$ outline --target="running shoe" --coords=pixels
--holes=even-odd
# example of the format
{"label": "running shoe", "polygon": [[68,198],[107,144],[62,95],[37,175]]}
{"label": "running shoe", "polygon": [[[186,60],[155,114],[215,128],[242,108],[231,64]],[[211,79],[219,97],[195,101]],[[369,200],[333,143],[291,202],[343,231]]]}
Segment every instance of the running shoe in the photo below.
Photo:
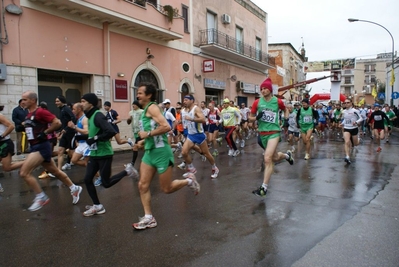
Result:
{"label": "running shoe", "polygon": [[195,175],[193,174],[195,173],[187,173],[187,176],[184,178],[191,179],[192,183],[189,186],[193,191],[195,195],[199,195],[198,194],[200,191],[200,186],[196,179]]}
{"label": "running shoe", "polygon": [[131,163],[127,163],[125,167],[125,171],[127,172],[127,176],[132,178],[134,179],[138,179],[139,177],[138,171],[135,169]]}
{"label": "running shoe", "polygon": [[36,197],[33,202],[33,204],[27,209],[30,211],[36,211],[40,209],[45,205],[49,203],[50,200],[46,194],[45,196],[40,198],[41,197]]}
{"label": "running shoe", "polygon": [[377,152],[381,152],[383,150],[381,149],[383,148],[379,147],[377,148]]}
{"label": "running shoe", "polygon": [[206,155],[201,154],[201,156],[200,156],[202,161],[205,162],[207,160],[205,156]]}
{"label": "running shoe", "polygon": [[348,165],[351,164],[350,158],[349,157],[345,157],[344,161],[345,159],[345,161]]}
{"label": "running shoe", "polygon": [[189,173],[195,174],[197,171],[195,167],[190,167],[192,168],[188,167],[187,170]]}
{"label": "running shoe", "polygon": [[264,189],[261,185],[260,188],[256,189],[257,190],[252,191],[252,193],[260,197],[265,197],[267,193],[267,189]]}
{"label": "running shoe", "polygon": [[80,195],[82,191],[82,187],[80,186],[75,186],[76,189],[73,191],[71,191],[71,194],[73,198],[73,202],[72,202],[73,204],[77,204],[80,198]]}
{"label": "running shoe", "polygon": [[47,173],[49,177],[54,178],[56,178],[54,177],[56,176],[51,173]]}
{"label": "running shoe", "polygon": [[185,162],[183,162],[177,166],[179,169],[184,170],[186,166]]}
{"label": "running shoe", "polygon": [[193,148],[191,151],[191,154],[194,154],[195,152],[195,150]]}
{"label": "running shoe", "polygon": [[134,145],[134,144],[131,138],[128,138],[127,142],[132,148]]}
{"label": "running shoe", "polygon": [[295,147],[293,145],[291,148],[291,152],[294,153],[295,151]]}
{"label": "running shoe", "polygon": [[371,134],[370,138],[373,140],[374,138]]}
{"label": "running shoe", "polygon": [[232,155],[234,157],[235,157],[240,154],[240,151],[239,150],[235,150]]}
{"label": "running shoe", "polygon": [[183,156],[181,152],[180,153],[177,157],[179,158],[182,158]]}
{"label": "running shoe", "polygon": [[61,169],[64,171],[67,170],[71,169],[71,164],[67,163],[65,163],[62,167]]}
{"label": "running shoe", "polygon": [[214,156],[218,156],[219,154],[218,150],[215,149],[213,153],[211,154]]}
{"label": "running shoe", "polygon": [[151,219],[147,218],[145,218],[145,216],[143,217],[139,217],[139,222],[135,223],[132,224],[132,227],[138,230],[142,230],[148,228],[153,228],[157,226],[157,223],[153,215]]}
{"label": "running shoe", "polygon": [[310,158],[310,155],[306,153],[304,159],[307,160]]}
{"label": "running shoe", "polygon": [[50,178],[49,177],[49,176],[47,172],[45,171],[44,171],[37,177],[40,179]]}
{"label": "running shoe", "polygon": [[212,179],[216,179],[217,178],[219,173],[219,169],[217,167],[213,167],[215,168],[212,168],[212,173],[211,177]]}
{"label": "running shoe", "polygon": [[234,150],[233,149],[229,149],[228,156],[233,156]]}
{"label": "running shoe", "polygon": [[84,212],[83,213],[84,216],[88,217],[90,216],[104,214],[106,211],[103,206],[102,204],[100,208],[96,208],[94,204],[93,206],[86,206],[86,209],[88,209]]}
{"label": "running shoe", "polygon": [[4,190],[4,189],[0,183],[0,193],[5,191]]}
{"label": "running shoe", "polygon": [[386,143],[389,143],[389,139],[386,139]]}
{"label": "running shoe", "polygon": [[98,186],[102,185],[102,180],[100,175],[95,181],[94,184],[96,186]]}
{"label": "running shoe", "polygon": [[293,165],[294,164],[294,160],[292,156],[292,152],[289,150],[287,150],[287,154],[289,157],[290,158],[286,159],[288,161],[290,165]]}

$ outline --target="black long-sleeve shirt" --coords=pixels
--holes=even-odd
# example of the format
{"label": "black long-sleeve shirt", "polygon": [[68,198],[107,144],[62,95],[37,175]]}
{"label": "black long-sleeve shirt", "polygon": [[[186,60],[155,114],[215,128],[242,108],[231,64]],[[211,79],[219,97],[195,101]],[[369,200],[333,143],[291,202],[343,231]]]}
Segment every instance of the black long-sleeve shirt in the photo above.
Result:
{"label": "black long-sleeve shirt", "polygon": [[76,131],[68,126],[68,122],[71,121],[75,124],[76,124],[76,117],[72,112],[70,108],[66,105],[60,107],[60,120],[62,124],[61,130],[65,130],[68,133],[73,133]]}

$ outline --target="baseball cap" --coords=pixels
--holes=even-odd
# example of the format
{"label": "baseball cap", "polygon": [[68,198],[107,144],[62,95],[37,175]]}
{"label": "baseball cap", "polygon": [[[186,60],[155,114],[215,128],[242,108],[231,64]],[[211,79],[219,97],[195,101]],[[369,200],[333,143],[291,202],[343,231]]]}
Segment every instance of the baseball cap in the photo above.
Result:
{"label": "baseball cap", "polygon": [[163,102],[163,104],[170,104],[171,103],[170,99],[165,99]]}
{"label": "baseball cap", "polygon": [[226,97],[223,101],[223,103],[228,103],[229,105],[230,101],[228,98],[227,99]]}

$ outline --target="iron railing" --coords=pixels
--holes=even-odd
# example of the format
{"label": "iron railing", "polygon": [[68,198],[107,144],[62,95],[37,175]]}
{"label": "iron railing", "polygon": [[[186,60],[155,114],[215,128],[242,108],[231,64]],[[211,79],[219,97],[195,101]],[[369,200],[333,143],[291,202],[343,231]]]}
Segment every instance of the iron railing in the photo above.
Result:
{"label": "iron railing", "polygon": [[272,66],[275,66],[275,59],[262,51],[241,41],[215,29],[207,29],[205,30],[200,30],[200,46],[207,45],[214,45],[218,46],[247,57]]}

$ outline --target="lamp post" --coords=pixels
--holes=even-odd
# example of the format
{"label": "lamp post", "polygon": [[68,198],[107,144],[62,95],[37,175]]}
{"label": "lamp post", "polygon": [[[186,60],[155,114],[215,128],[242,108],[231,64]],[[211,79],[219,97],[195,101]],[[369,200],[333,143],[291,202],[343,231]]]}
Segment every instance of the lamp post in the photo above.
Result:
{"label": "lamp post", "polygon": [[[392,83],[391,88],[391,95],[394,91],[394,83],[393,79],[394,73],[394,39],[392,35],[388,29],[381,25],[375,22],[365,20],[350,18],[347,20],[350,22],[364,22],[374,24],[381,27],[386,30],[389,34],[392,40],[392,62],[391,79]],[[387,94],[387,99],[389,96],[390,102],[390,106],[393,106],[393,101],[392,96]]]}

